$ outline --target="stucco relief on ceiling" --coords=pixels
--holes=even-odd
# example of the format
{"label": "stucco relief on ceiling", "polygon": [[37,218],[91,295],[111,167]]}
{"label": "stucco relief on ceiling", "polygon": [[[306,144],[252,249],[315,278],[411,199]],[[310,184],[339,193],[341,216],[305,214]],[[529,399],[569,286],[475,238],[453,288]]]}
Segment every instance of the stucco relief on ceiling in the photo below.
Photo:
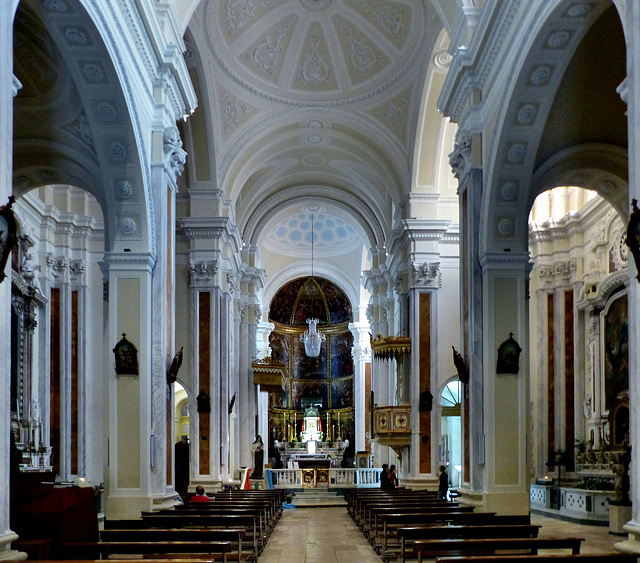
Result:
{"label": "stucco relief on ceiling", "polygon": [[254,93],[275,101],[299,105],[328,105],[345,104],[378,95],[389,96],[387,90],[407,75],[407,69],[412,65],[419,65],[424,31],[426,27],[423,0],[344,0],[338,1],[304,0],[230,0],[225,2],[208,2],[205,17],[208,43],[213,55],[232,80]]}

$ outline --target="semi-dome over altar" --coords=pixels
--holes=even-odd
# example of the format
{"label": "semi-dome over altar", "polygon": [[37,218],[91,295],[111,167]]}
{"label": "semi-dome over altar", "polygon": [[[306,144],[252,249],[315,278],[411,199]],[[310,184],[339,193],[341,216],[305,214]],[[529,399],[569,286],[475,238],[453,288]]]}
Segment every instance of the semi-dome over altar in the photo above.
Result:
{"label": "semi-dome over altar", "polygon": [[352,307],[345,293],[336,285],[330,281],[316,276],[294,279],[282,287],[272,299],[269,312],[269,321],[285,325],[306,327],[308,318],[318,318],[318,325],[339,324],[352,322]]}

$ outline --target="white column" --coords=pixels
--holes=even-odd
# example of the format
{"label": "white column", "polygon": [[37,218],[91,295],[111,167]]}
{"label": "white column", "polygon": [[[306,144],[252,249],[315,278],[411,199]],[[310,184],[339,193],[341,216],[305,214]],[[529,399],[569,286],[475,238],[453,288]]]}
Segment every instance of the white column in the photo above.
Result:
{"label": "white column", "polygon": [[354,368],[354,391],[355,399],[354,403],[355,411],[355,451],[363,451],[365,448],[365,429],[366,419],[371,414],[365,411],[366,394],[365,385],[365,364],[371,361],[371,351],[369,341],[369,328],[368,323],[350,323],[349,328],[354,338],[353,352]]}
{"label": "white column", "polygon": [[[504,256],[504,254],[485,256],[482,261],[483,273],[483,365],[484,387],[483,399],[484,413],[484,460],[483,509],[507,514],[527,514],[529,510],[529,482],[527,460],[527,437],[529,398],[528,355],[528,301],[526,297],[528,272],[528,254]],[[498,347],[509,338],[511,333],[522,349],[519,359],[519,373],[497,373]]]}
{"label": "white column", "polygon": [[104,369],[106,407],[107,443],[105,479],[106,518],[111,519],[139,519],[140,511],[154,508],[150,478],[153,447],[157,455],[160,437],[152,437],[151,417],[152,393],[152,313],[152,271],[155,262],[150,255],[129,253],[115,254],[105,255],[108,272],[109,294],[109,325],[107,336],[108,347],[113,349],[125,333],[128,341],[132,342],[138,350],[138,375],[116,375],[115,370],[115,359],[112,354]]}
{"label": "white column", "polygon": [[[627,48],[627,78],[620,90],[623,100],[627,101],[628,129],[629,179],[629,206],[634,198],[640,201],[640,162],[635,156],[640,145],[640,25],[640,3],[633,0],[613,0],[619,12],[624,29]],[[638,373],[640,366],[640,351],[637,346],[629,346],[629,371],[630,437],[632,452],[630,475],[630,496],[632,503],[632,518],[623,529],[629,533],[629,539],[616,545],[617,550],[640,553],[640,508],[640,471],[638,471],[637,454],[640,450],[639,422],[640,412],[640,378],[631,376]],[[640,335],[640,286],[634,278],[640,265],[630,259],[629,266],[630,285],[629,290],[629,342],[637,342]]]}
{"label": "white column", "polygon": [[[26,554],[11,549],[11,543],[17,539],[17,535],[10,530],[10,403],[10,358],[11,324],[10,320],[11,264],[9,259],[5,270],[6,278],[0,285],[0,357],[2,361],[0,371],[0,461],[0,560],[17,560],[26,559]],[[0,205],[5,205],[12,191],[13,100],[17,92],[19,85],[12,72],[13,66],[13,19],[18,2],[0,2],[0,139],[3,149],[0,153]]]}

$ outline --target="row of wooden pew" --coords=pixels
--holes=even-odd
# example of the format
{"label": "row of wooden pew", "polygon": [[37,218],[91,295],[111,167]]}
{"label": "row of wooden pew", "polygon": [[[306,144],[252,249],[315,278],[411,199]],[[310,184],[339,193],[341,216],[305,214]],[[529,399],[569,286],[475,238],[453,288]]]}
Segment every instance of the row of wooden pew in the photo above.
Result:
{"label": "row of wooden pew", "polygon": [[190,561],[228,561],[257,560],[281,515],[284,496],[282,491],[268,490],[239,490],[214,493],[209,503],[188,503],[168,509],[142,513],[141,520],[105,522],[105,529],[100,531],[96,541],[61,543],[56,547],[56,559],[77,560],[97,560],[117,555],[119,563],[129,561],[120,557],[153,557],[155,563],[163,561],[157,557],[166,556],[173,563],[181,556]]}
{"label": "row of wooden pew", "polygon": [[[636,555],[616,553],[593,556],[579,554],[584,537],[538,537],[540,526],[532,525],[529,515],[501,515],[491,512],[480,512],[469,506],[463,506],[458,503],[437,499],[435,491],[400,489],[392,490],[352,490],[346,493],[347,510],[384,562],[416,560],[420,563],[426,559],[434,559],[439,563],[465,562],[470,563],[482,563],[495,560],[501,563],[532,559],[545,562],[568,559],[578,559],[586,563],[603,563],[609,559],[615,559],[616,563],[637,563]],[[539,550],[566,550],[567,554],[539,555]]]}

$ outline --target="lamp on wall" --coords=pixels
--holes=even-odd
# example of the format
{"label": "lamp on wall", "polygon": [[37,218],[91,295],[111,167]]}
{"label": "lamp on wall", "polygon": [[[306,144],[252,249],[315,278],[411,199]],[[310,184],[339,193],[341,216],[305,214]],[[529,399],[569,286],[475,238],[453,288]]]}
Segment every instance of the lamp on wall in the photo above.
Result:
{"label": "lamp on wall", "polygon": [[[304,344],[305,348],[305,352],[308,357],[317,357],[320,353],[322,342],[326,340],[326,336],[322,333],[317,331],[316,329],[318,322],[318,318],[310,318],[305,320],[309,326],[308,330],[301,335],[300,339]],[[312,279],[314,274],[313,268],[314,258],[314,216],[312,212],[311,219],[311,246],[312,254],[311,275]],[[312,295],[312,306],[311,311],[314,312],[313,301],[313,293]]]}

